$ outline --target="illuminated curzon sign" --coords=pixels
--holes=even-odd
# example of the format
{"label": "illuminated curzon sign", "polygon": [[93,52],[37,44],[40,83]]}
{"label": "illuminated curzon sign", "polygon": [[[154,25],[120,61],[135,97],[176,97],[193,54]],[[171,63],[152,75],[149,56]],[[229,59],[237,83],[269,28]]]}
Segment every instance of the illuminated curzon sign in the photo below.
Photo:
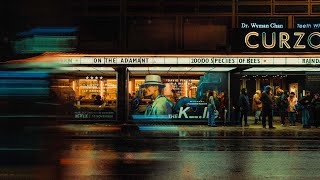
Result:
{"label": "illuminated curzon sign", "polygon": [[303,29],[296,30],[292,29],[278,30],[264,29],[256,30],[252,30],[236,29],[232,35],[232,50],[235,52],[319,52],[320,46],[320,31],[301,30]]}
{"label": "illuminated curzon sign", "polygon": [[[276,47],[282,49],[284,48],[289,49],[293,48],[294,49],[305,49],[306,47],[307,46],[313,49],[318,49],[320,48],[320,44],[319,40],[318,43],[314,44],[314,41],[311,41],[316,38],[320,38],[320,32],[313,32],[306,37],[306,33],[304,32],[294,32],[293,36],[298,37],[294,39],[294,44],[289,44],[289,41],[291,37],[289,33],[285,32],[281,32],[277,33],[278,32],[272,32],[271,35],[266,32],[258,33],[260,32],[252,31],[254,32],[249,32],[245,37],[245,43],[248,48],[253,49],[259,48],[260,45],[267,49],[271,49]],[[251,44],[250,42],[250,38],[259,38],[259,40],[258,40],[260,43]],[[267,38],[271,38],[271,43],[267,44]],[[305,44],[300,44],[303,42],[308,42]]]}

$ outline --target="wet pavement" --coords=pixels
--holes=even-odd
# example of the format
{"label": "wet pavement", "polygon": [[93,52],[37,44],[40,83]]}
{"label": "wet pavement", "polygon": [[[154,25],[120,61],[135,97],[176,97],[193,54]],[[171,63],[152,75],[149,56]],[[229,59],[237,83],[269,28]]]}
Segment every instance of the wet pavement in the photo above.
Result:
{"label": "wet pavement", "polygon": [[26,127],[23,131],[2,133],[0,140],[0,179],[142,179],[282,179],[320,179],[320,168],[319,164],[320,154],[320,128],[304,129],[300,126],[290,127],[281,127],[277,125],[277,129],[263,129],[259,126],[241,127],[210,127],[203,125],[184,125],[180,126],[170,125],[121,125],[99,124],[84,125],[67,124],[59,126],[37,127]]}
{"label": "wet pavement", "polygon": [[249,127],[227,126],[212,127],[205,125],[156,125],[134,124],[123,124],[119,125],[101,124],[65,124],[67,125],[40,127],[29,127],[24,130],[27,133],[43,132],[48,133],[59,133],[63,136],[77,138],[109,138],[128,137],[159,138],[197,138],[204,139],[202,138],[223,139],[259,139],[263,138],[272,139],[316,139],[320,140],[320,129],[314,127],[307,129],[303,128],[299,123],[295,126],[289,126],[283,127],[279,124],[275,124],[276,129],[265,129],[260,126],[262,125],[250,125]]}
{"label": "wet pavement", "polygon": [[132,137],[123,139],[61,139],[53,144],[43,142],[39,144],[31,142],[6,148],[1,147],[1,164],[0,178],[46,179],[303,179],[320,179],[319,158],[320,143],[316,140],[237,139],[159,139],[149,139]]}

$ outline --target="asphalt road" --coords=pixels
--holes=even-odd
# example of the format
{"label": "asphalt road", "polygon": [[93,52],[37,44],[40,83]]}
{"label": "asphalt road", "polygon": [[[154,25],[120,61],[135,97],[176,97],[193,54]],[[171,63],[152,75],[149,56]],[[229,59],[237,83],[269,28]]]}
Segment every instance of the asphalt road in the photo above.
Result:
{"label": "asphalt road", "polygon": [[17,178],[26,179],[162,179],[278,179],[320,179],[320,168],[319,164],[320,154],[320,144],[317,140],[271,139],[217,139],[141,138],[134,137],[107,139],[72,139],[55,137],[14,136],[9,139],[1,138],[0,153],[0,179],[13,179]]}

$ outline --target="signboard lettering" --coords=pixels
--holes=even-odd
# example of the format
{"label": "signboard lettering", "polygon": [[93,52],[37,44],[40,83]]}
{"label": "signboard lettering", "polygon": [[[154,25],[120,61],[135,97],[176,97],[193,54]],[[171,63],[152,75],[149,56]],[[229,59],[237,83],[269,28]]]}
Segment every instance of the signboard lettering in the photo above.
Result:
{"label": "signboard lettering", "polygon": [[243,39],[238,41],[232,41],[232,47],[233,51],[242,52],[264,52],[268,49],[268,52],[312,52],[317,52],[320,48],[320,32],[316,31],[300,31],[288,29],[279,31],[280,30],[248,30],[238,29],[234,31],[232,38],[237,39]]}

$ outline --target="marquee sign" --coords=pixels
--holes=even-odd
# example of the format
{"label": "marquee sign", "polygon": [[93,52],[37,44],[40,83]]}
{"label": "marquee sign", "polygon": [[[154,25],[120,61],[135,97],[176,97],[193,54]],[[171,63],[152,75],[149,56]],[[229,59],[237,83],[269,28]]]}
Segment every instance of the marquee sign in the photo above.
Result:
{"label": "marquee sign", "polygon": [[305,57],[246,57],[230,57],[226,56],[216,57],[172,57],[143,57],[106,57],[103,56],[99,57],[60,57],[63,58],[59,61],[61,64],[65,64],[76,65],[74,64],[82,65],[80,64],[87,65],[161,65],[159,64],[166,65],[182,64],[185,65],[232,65],[320,65],[320,55],[318,58],[310,57],[311,58]]}

